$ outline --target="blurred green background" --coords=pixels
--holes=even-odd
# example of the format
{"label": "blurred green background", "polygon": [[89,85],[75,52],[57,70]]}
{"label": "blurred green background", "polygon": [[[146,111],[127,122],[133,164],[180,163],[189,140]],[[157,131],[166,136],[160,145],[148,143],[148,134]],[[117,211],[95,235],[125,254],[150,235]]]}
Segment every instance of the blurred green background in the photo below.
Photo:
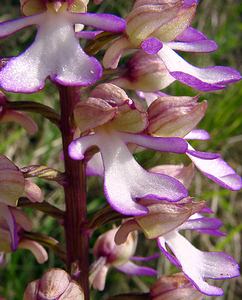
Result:
{"label": "blurred green background", "polygon": [[[222,65],[231,66],[242,72],[241,42],[242,38],[242,5],[240,0],[204,0],[200,2],[194,24],[210,38],[217,41],[219,48],[217,52],[209,55],[198,54],[194,55],[189,54],[185,55],[190,62],[201,66],[214,65]],[[242,134],[242,83],[237,83],[222,91],[208,94],[202,93],[200,99],[207,99],[209,105],[207,113],[200,127],[209,131],[212,137],[211,141],[199,143],[199,150],[219,151],[230,165],[241,174]],[[242,208],[241,195],[236,192],[232,193],[219,187],[197,173],[192,188],[192,195],[209,202],[216,215],[224,221],[224,230],[228,233],[227,237],[216,240],[207,236],[192,235],[195,245],[202,250],[217,251],[226,251],[235,257],[237,261],[241,261],[241,233],[242,227],[241,220]],[[6,155],[19,166],[25,166],[29,164],[45,164],[62,170],[63,168],[60,158],[61,146],[61,140],[58,130],[47,121],[43,121],[38,115],[32,115],[40,127],[37,134],[31,138],[27,136],[24,130],[15,124],[5,125],[1,124],[0,139],[0,153]],[[49,259],[47,263],[41,266],[37,264],[34,258],[28,251],[19,250],[15,253],[6,257],[7,263],[0,270],[0,295],[9,300],[18,300],[22,299],[23,292],[28,282],[41,276],[42,272],[52,266],[63,267],[61,262],[49,250]],[[129,278],[113,270],[108,275],[105,293],[93,292],[92,299],[106,299],[108,295],[112,295],[127,291],[147,291],[154,279],[133,277]],[[33,41],[34,31],[28,29],[0,42],[0,53],[1,57],[16,55],[25,49]],[[45,233],[63,241],[63,232],[54,219],[45,216],[39,212],[27,211],[33,221],[35,231]],[[30,95],[23,95],[9,94],[9,100],[34,100],[53,107],[58,110],[58,96],[55,88],[49,84],[44,90],[36,94]],[[128,0],[119,1],[105,0],[101,6],[90,5],[90,11],[109,12],[125,16],[132,5],[132,1]],[[105,199],[99,194],[102,189],[100,182],[92,178],[89,183],[89,204],[88,209],[90,214],[99,209],[105,204]],[[234,279],[223,282],[215,282],[224,288],[226,296],[211,299],[236,300],[242,299],[242,279]],[[46,200],[64,209],[62,190],[57,185],[39,180],[38,183],[44,191]],[[0,8],[0,22],[20,15],[19,8],[19,1],[2,0]],[[148,151],[146,154],[138,155],[137,159],[147,168],[162,162],[162,156]],[[177,82],[164,91],[174,95],[194,95],[197,93]],[[154,243],[145,241],[141,235],[137,254],[149,255],[157,250]],[[176,270],[162,257],[157,263],[161,274],[167,274]],[[105,229],[95,233],[91,242],[92,246],[96,238]],[[150,264],[156,265],[157,261]]]}

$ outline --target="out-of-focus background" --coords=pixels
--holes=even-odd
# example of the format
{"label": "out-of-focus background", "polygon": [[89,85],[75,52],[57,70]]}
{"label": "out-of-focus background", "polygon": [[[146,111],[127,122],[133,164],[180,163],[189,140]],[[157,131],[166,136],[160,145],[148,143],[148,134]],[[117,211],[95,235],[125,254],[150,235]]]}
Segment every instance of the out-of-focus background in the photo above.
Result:
{"label": "out-of-focus background", "polygon": [[[204,32],[208,37],[217,41],[219,48],[217,52],[212,54],[187,54],[188,61],[200,66],[217,65],[231,66],[242,72],[241,42],[242,38],[242,5],[240,0],[201,0],[194,21],[194,26]],[[237,83],[222,91],[211,93],[200,93],[200,99],[207,99],[209,105],[207,113],[200,127],[209,131],[212,137],[211,141],[199,143],[199,149],[222,153],[224,158],[238,173],[242,173],[241,161],[242,151],[242,83]],[[199,249],[207,251],[226,251],[235,257],[237,261],[241,261],[241,235],[242,225],[241,221],[242,209],[241,194],[223,189],[203,177],[197,172],[191,193],[199,199],[206,200],[218,217],[222,219],[224,223],[223,230],[227,232],[227,237],[216,239],[205,236],[192,235],[193,242]],[[38,133],[32,137],[27,136],[24,130],[15,124],[0,126],[0,153],[6,155],[19,166],[25,166],[31,164],[43,164],[62,169],[62,162],[60,158],[61,146],[61,140],[58,130],[47,121],[43,121],[38,115],[32,115],[40,127]],[[28,251],[18,250],[17,252],[6,257],[6,264],[0,267],[0,295],[9,300],[18,300],[22,299],[23,292],[28,282],[40,277],[43,271],[53,266],[63,267],[61,263],[50,250],[48,263],[40,266]],[[112,295],[127,291],[147,291],[154,279],[133,277],[129,278],[113,269],[108,275],[106,289],[104,293],[92,292],[92,299],[106,299],[108,295]],[[25,49],[30,44],[34,37],[34,29],[27,29],[8,38],[0,41],[0,57],[16,55]],[[62,241],[63,233],[55,220],[40,213],[27,210],[34,223],[34,230],[48,234]],[[53,107],[58,110],[58,97],[55,87],[49,84],[44,90],[36,94],[30,95],[23,95],[9,94],[9,100],[34,100]],[[127,0],[119,1],[105,0],[101,6],[90,5],[90,11],[109,12],[125,16],[131,7],[133,1]],[[89,182],[89,202],[88,209],[90,214],[99,209],[105,204],[100,181],[92,178]],[[221,282],[217,280],[216,285],[221,285],[225,291],[225,296],[210,299],[237,300],[242,299],[242,279],[234,279]],[[38,184],[43,188],[46,200],[64,209],[62,191],[57,185],[39,180]],[[2,0],[0,8],[0,21],[16,18],[20,15],[18,0]],[[149,152],[137,156],[138,160],[147,168],[164,161],[161,155]],[[174,95],[195,95],[197,92],[176,82],[165,91]],[[149,255],[157,250],[154,242],[145,241],[141,235],[138,250],[138,255]],[[162,256],[158,262],[158,266],[161,274],[166,274],[176,271]],[[96,232],[91,242],[92,246],[97,236],[105,230],[100,228],[100,232]],[[154,267],[158,261],[156,261],[149,264]],[[173,161],[174,157],[168,157]],[[188,233],[188,238],[192,237]]]}

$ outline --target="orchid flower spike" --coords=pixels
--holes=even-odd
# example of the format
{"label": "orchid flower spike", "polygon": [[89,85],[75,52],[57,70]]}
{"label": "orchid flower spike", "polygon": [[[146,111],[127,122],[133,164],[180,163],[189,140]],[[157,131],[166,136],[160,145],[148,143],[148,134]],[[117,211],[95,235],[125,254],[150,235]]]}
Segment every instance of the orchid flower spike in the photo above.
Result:
{"label": "orchid flower spike", "polygon": [[[79,41],[76,37],[73,25],[78,24],[82,24],[98,28],[105,31],[116,32],[122,32],[125,28],[125,23],[121,18],[106,14],[101,14],[83,13],[83,7],[78,5],[83,1],[73,1],[30,0],[26,0],[21,2],[24,13],[28,14],[28,16],[16,20],[0,23],[0,37],[3,38],[25,27],[32,25],[36,25],[38,30],[34,43],[22,54],[16,57],[10,59],[8,63],[0,70],[0,87],[11,92],[20,92],[29,93],[38,91],[44,87],[46,78],[48,77],[55,82],[67,86],[87,86],[97,81],[102,76],[102,67],[96,59],[85,54],[80,46]],[[37,14],[31,14],[32,12]]]}
{"label": "orchid flower spike", "polygon": [[148,276],[156,276],[158,272],[148,267],[143,267],[136,264],[132,262],[132,258],[136,250],[137,242],[137,234],[135,231],[128,236],[126,241],[121,245],[116,245],[114,239],[115,236],[119,228],[115,228],[108,231],[100,236],[97,240],[94,246],[94,255],[97,260],[92,264],[91,270],[90,281],[94,288],[100,290],[100,291],[104,290],[106,278],[108,271],[111,267],[115,267],[116,269],[129,275]]}
{"label": "orchid flower spike", "polygon": [[[207,105],[205,101],[199,103],[197,98],[187,97],[178,97],[164,96],[158,98],[153,102],[150,105],[148,109],[149,122],[148,131],[152,136],[160,136],[158,137],[168,136],[183,137],[187,140],[191,139],[206,140],[210,138],[209,134],[203,130],[193,130],[204,116],[207,108]],[[196,151],[192,146],[188,144],[187,154],[197,168],[207,177],[226,189],[235,190],[240,190],[242,186],[242,181],[240,176],[221,158],[219,154],[206,152]]]}
{"label": "orchid flower spike", "polygon": [[195,289],[195,288],[187,278],[181,273],[177,273],[169,276],[161,276],[150,289],[150,294],[151,300],[188,300],[186,299],[193,300],[202,300],[205,296]]}
{"label": "orchid flower spike", "polygon": [[116,210],[125,215],[141,215],[147,212],[146,208],[135,201],[146,196],[158,200],[178,201],[187,196],[187,192],[184,186],[180,182],[173,178],[166,175],[162,175],[148,172],[141,167],[132,156],[127,144],[133,144],[163,152],[185,153],[187,149],[187,143],[178,138],[156,138],[141,133],[147,127],[147,115],[136,107],[133,101],[127,96],[123,90],[111,84],[101,84],[91,94],[87,101],[78,103],[74,111],[74,120],[80,131],[90,133],[75,140],[69,145],[69,153],[72,158],[77,160],[81,160],[85,158],[85,152],[90,148],[94,146],[98,147],[100,151],[104,170],[104,189],[105,195],[110,205]]}
{"label": "orchid flower spike", "polygon": [[82,290],[80,286],[74,281],[71,278],[64,270],[55,268],[57,269],[51,269],[44,274],[39,280],[36,280],[28,284],[24,294],[24,300],[36,300],[41,299],[50,300],[54,299],[59,300],[69,299],[70,300],[84,300],[84,295]]}
{"label": "orchid flower spike", "polygon": [[6,253],[15,251],[20,248],[30,250],[33,254],[38,262],[42,264],[47,261],[48,255],[46,251],[42,245],[23,236],[23,231],[32,231],[32,224],[28,217],[19,209],[10,207],[4,204],[0,204],[0,251]]}
{"label": "orchid flower spike", "polygon": [[[223,234],[219,229],[222,224],[218,219],[204,217],[197,213],[204,211],[204,204],[196,203],[194,207],[194,214],[189,217],[189,207],[192,203],[192,201],[184,202],[184,206],[182,209],[181,204],[174,204],[170,203],[163,207],[161,203],[159,205],[148,204],[148,208],[150,212],[147,216],[136,217],[123,223],[115,236],[115,243],[122,244],[131,232],[138,229],[143,231],[147,238],[156,238],[161,252],[167,257],[169,261],[182,271],[195,287],[203,294],[211,296],[219,296],[223,294],[223,290],[207,283],[204,279],[225,279],[239,276],[239,266],[233,258],[225,253],[219,252],[204,252],[197,249],[184,237],[178,232],[182,230],[195,230],[200,233],[211,234],[217,236],[222,236]],[[168,252],[168,246],[172,253]],[[187,214],[184,214],[188,208]]]}
{"label": "orchid flower spike", "polygon": [[[201,68],[193,66],[188,63],[173,50],[189,52],[211,52],[216,50],[217,46],[215,42],[209,39],[203,34],[190,26],[196,10],[198,0],[179,0],[175,1],[171,0],[167,1],[147,0],[136,0],[132,10],[126,19],[127,23],[127,28],[124,35],[112,43],[106,52],[103,62],[105,68],[116,68],[121,57],[124,52],[129,49],[142,49],[149,55],[157,55],[169,72],[170,76],[170,83],[176,79],[185,84],[199,90],[204,91],[218,90],[225,88],[227,84],[240,80],[241,76],[237,71],[231,68],[219,66]],[[156,64],[157,56],[152,63]],[[151,83],[149,90],[153,87]],[[144,88],[147,89],[147,83]]]}

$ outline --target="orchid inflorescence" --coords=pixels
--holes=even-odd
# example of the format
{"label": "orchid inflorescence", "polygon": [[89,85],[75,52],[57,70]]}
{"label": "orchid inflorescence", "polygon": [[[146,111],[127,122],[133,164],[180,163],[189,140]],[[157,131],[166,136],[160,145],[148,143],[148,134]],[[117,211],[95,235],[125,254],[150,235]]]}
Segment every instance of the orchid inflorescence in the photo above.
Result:
{"label": "orchid inflorescence", "polygon": [[[239,191],[242,185],[241,178],[222,158],[220,154],[196,150],[189,144],[191,140],[205,141],[210,139],[209,132],[196,128],[207,111],[207,101],[199,101],[199,96],[171,96],[161,91],[177,80],[199,91],[211,91],[224,89],[228,84],[239,81],[242,77],[236,70],[223,66],[195,67],[186,62],[176,51],[205,53],[217,50],[216,43],[191,26],[198,4],[198,0],[135,0],[132,9],[124,19],[110,14],[87,12],[89,0],[19,0],[24,17],[0,23],[0,37],[4,38],[26,27],[34,25],[37,29],[35,40],[24,52],[15,57],[2,59],[0,71],[0,123],[15,122],[24,127],[31,136],[38,131],[37,125],[27,113],[34,112],[51,121],[59,128],[62,136],[65,171],[61,172],[49,166],[34,165],[19,167],[4,155],[0,155],[0,247],[2,264],[6,254],[21,248],[31,250],[40,264],[49,259],[44,245],[53,250],[67,266],[66,271],[54,268],[49,270],[39,279],[29,283],[23,297],[27,300],[36,299],[89,299],[89,286],[100,291],[104,290],[109,269],[113,267],[128,275],[160,277],[151,287],[148,294],[117,296],[117,299],[151,299],[155,300],[202,299],[204,295],[213,296],[223,295],[223,290],[212,283],[207,283],[207,279],[225,279],[240,276],[237,262],[227,253],[201,251],[182,235],[182,231],[193,231],[218,237],[225,235],[220,229],[222,222],[211,215],[212,211],[206,201],[200,201],[188,192],[196,170],[225,189]],[[23,208],[28,207],[39,210],[57,219],[59,224],[64,227],[66,248],[53,238],[33,231],[33,225]],[[22,101],[14,102],[4,92],[25,93],[34,93],[44,88],[47,79],[59,89],[61,114],[40,103]],[[86,177],[98,176],[103,183],[103,192],[108,204],[89,217],[86,205]],[[34,181],[33,177],[55,181],[64,188],[66,212],[44,200],[43,192]],[[172,152],[181,164],[160,164],[146,170],[135,157],[147,149],[160,152],[164,155]],[[159,271],[143,264],[161,256],[166,258],[183,273],[160,275]],[[157,251],[149,257],[135,256],[140,231],[149,240],[156,241]],[[94,231],[113,222],[113,226],[98,237],[93,248],[94,262],[88,267],[89,241]],[[101,62],[93,56],[98,53],[104,54]],[[184,156],[190,160],[189,164],[183,165]],[[88,40],[83,48],[79,41]],[[100,5],[103,1],[93,1],[95,5]],[[121,60],[124,55],[128,55],[128,60]]]}

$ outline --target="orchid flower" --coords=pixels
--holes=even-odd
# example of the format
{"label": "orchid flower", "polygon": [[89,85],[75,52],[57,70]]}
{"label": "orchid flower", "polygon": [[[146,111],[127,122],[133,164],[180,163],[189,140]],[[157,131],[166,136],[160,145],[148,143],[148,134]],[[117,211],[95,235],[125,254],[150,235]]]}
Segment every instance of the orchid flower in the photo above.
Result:
{"label": "orchid flower", "polygon": [[148,276],[156,276],[157,272],[149,267],[145,267],[139,266],[132,262],[132,258],[136,250],[137,242],[137,233],[132,233],[128,236],[126,241],[121,245],[115,245],[114,238],[119,228],[115,228],[108,231],[100,236],[97,240],[94,246],[94,255],[97,260],[93,264],[91,272],[90,281],[93,287],[101,291],[104,290],[106,278],[108,271],[111,267],[115,267],[116,269],[129,275]]}
{"label": "orchid flower", "polygon": [[[145,216],[136,217],[123,223],[115,236],[115,241],[118,245],[123,243],[131,232],[135,230],[142,230],[148,239],[156,239],[161,252],[167,257],[170,262],[183,271],[186,276],[201,293],[208,295],[223,295],[223,289],[208,284],[205,279],[209,278],[218,280],[219,279],[233,278],[239,276],[239,267],[235,260],[230,256],[221,252],[204,252],[197,249],[184,237],[178,232],[182,230],[195,230],[201,233],[212,234],[218,236],[224,235],[219,229],[222,224],[218,219],[204,217],[197,213],[203,210],[204,206],[201,202],[197,204],[191,209],[194,204],[189,201],[182,204],[174,204],[170,203],[164,206],[162,203],[158,204],[148,204],[149,214]],[[190,212],[196,212],[189,218]],[[172,252],[172,254],[169,252],[167,246]]]}
{"label": "orchid flower", "polygon": [[1,235],[0,244],[0,251],[6,253],[10,252],[15,251],[20,248],[30,250],[36,258],[39,263],[44,263],[48,259],[48,255],[45,249],[38,243],[22,236],[23,231],[32,231],[32,223],[25,215],[22,211],[16,208],[10,207],[0,203],[0,237]]}
{"label": "orchid flower", "polygon": [[[149,103],[148,114],[149,124],[147,130],[150,135],[158,137],[183,137],[187,140],[192,139],[205,140],[210,138],[209,134],[203,130],[195,130],[193,129],[203,117],[207,108],[206,100],[200,103],[197,102],[197,97],[175,97],[157,94],[151,95],[149,93],[148,97]],[[191,159],[195,166],[207,177],[226,189],[235,190],[240,190],[242,185],[241,178],[217,153],[202,152],[194,150],[191,145],[188,144],[188,148],[186,151],[187,156]],[[103,176],[104,172],[101,156],[98,152],[88,163],[87,168],[87,175],[92,175]],[[161,167],[163,166],[158,166],[150,170],[162,174],[169,175],[168,173],[171,166]],[[147,95],[148,94],[143,93],[146,99]],[[170,176],[174,177],[174,173]]]}
{"label": "orchid flower", "polygon": [[187,85],[199,90],[204,91],[217,90],[225,88],[227,84],[241,80],[240,74],[232,68],[219,66],[201,68],[193,66],[188,63],[173,50],[189,52],[208,52],[215,51],[217,47],[216,43],[208,38],[203,34],[190,26],[197,7],[197,0],[161,1],[151,0],[136,0],[133,9],[127,17],[127,28],[125,34],[121,37],[113,42],[106,52],[103,63],[105,68],[116,68],[121,57],[124,52],[129,49],[142,49],[147,53],[151,55],[157,55],[161,60],[169,72],[171,77]]}
{"label": "orchid flower", "polygon": [[[146,131],[152,136],[159,137],[182,137],[187,140],[192,139],[205,140],[210,138],[209,134],[203,130],[195,130],[193,129],[199,122],[203,118],[207,108],[206,100],[198,104],[198,97],[176,97],[152,93],[142,93],[146,100],[148,96],[148,116],[149,124]],[[217,153],[203,152],[194,150],[189,143],[186,152],[186,154],[192,161],[197,168],[207,177],[226,189],[235,190],[240,190],[242,186],[241,178]],[[87,175],[92,175],[103,176],[104,171],[101,156],[98,152],[88,163],[87,168]],[[168,174],[165,169],[161,166],[157,166],[157,173],[169,175]],[[153,173],[153,168],[151,170]]]}
{"label": "orchid flower", "polygon": [[[76,37],[73,26],[76,24],[82,24],[95,27],[105,31],[120,32],[125,29],[125,22],[121,19],[115,16],[104,14],[81,13],[73,12],[73,1],[42,1],[38,4],[45,8],[43,12],[25,17],[15,20],[0,23],[0,37],[2,38],[10,35],[28,26],[36,25],[38,30],[34,43],[22,54],[9,60],[7,64],[0,70],[0,87],[8,91],[15,92],[29,93],[37,91],[43,88],[47,77],[57,83],[68,86],[87,86],[97,81],[102,76],[102,67],[96,59],[85,54],[80,46],[79,41]],[[25,5],[31,5],[31,0],[27,1],[23,1],[23,11],[32,12],[32,10],[25,8]],[[36,1],[32,5],[36,5]]]}
{"label": "orchid flower", "polygon": [[[205,114],[207,107],[206,102],[197,103],[198,98],[186,97],[181,97],[161,96],[151,103],[148,108],[149,122],[148,131],[151,135],[160,137],[167,136],[183,137],[187,140],[193,139],[206,140],[210,138],[209,134],[203,130],[194,130],[194,127],[198,124]],[[192,146],[188,144],[188,148],[186,152],[187,156],[191,159],[195,166],[207,177],[226,189],[235,190],[240,190],[242,186],[241,177],[221,158],[219,154],[215,153],[196,151]]]}
{"label": "orchid flower", "polygon": [[[200,218],[196,219],[193,219],[192,226],[189,221],[183,224],[181,228],[178,227],[177,229],[163,236],[158,239],[158,244],[161,250],[171,262],[181,269],[184,273],[192,282],[196,286],[198,290],[207,295],[223,295],[223,289],[207,284],[204,279],[208,278],[217,280],[231,278],[239,276],[239,266],[233,258],[225,253],[219,252],[204,252],[197,249],[179,233],[179,230],[183,230],[188,229],[193,230],[199,230],[199,232],[203,232],[202,230],[216,233],[217,229],[215,225],[216,221],[214,220],[210,220],[210,225],[206,218]],[[172,251],[174,256],[169,253],[167,249],[167,245]]]}
{"label": "orchid flower", "polygon": [[91,97],[85,102],[79,102],[74,110],[74,116],[75,122],[81,132],[87,132],[93,130],[90,134],[78,138],[71,143],[69,147],[69,153],[72,158],[77,160],[81,160],[85,158],[85,152],[90,148],[95,146],[100,149],[104,170],[104,189],[105,195],[110,205],[116,210],[125,215],[139,215],[147,212],[146,208],[139,204],[135,200],[148,196],[157,200],[161,200],[178,201],[187,196],[187,191],[180,182],[173,178],[166,175],[161,175],[146,171],[137,163],[129,149],[127,144],[133,144],[163,152],[185,153],[187,149],[187,143],[178,138],[156,138],[140,133],[147,127],[147,118],[146,113],[138,110],[122,89],[110,84],[104,84],[99,86],[91,93]]}

